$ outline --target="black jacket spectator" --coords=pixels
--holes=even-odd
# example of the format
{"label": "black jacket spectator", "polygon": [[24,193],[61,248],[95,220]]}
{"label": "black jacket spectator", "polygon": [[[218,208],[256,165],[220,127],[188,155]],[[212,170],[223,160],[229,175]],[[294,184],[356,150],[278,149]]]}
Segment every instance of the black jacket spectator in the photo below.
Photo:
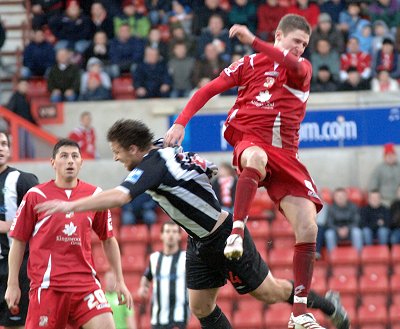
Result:
{"label": "black jacket spectator", "polygon": [[4,44],[6,37],[6,32],[3,26],[0,21],[0,50]]}
{"label": "black jacket spectator", "polygon": [[30,105],[26,96],[27,82],[25,81],[20,81],[19,84],[20,86],[24,85],[23,88],[19,87],[13,94],[10,99],[6,107],[11,111],[28,121],[34,124],[37,124],[31,113]]}
{"label": "black jacket spectator", "polygon": [[209,19],[212,15],[216,14],[222,17],[224,21],[224,26],[226,26],[227,22],[227,15],[225,11],[219,7],[214,8],[210,8],[205,5],[204,6],[199,9],[199,10],[195,12],[195,14],[193,18],[193,25],[192,30],[195,35],[200,35],[201,32],[203,28],[207,27],[209,20]]}
{"label": "black jacket spectator", "polygon": [[79,67],[73,64],[68,65],[63,71],[59,65],[55,64],[51,69],[48,77],[48,89],[51,93],[54,89],[58,89],[64,92],[69,89],[71,89],[77,94],[79,94],[80,86],[80,71]]}

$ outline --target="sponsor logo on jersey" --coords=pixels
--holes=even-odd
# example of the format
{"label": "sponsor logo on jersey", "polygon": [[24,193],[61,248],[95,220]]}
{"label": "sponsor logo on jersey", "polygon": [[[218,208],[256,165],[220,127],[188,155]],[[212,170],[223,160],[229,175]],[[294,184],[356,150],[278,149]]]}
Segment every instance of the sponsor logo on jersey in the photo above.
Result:
{"label": "sponsor logo on jersey", "polygon": [[268,71],[264,73],[264,75],[273,77],[277,77],[279,76],[279,72],[275,71]]}
{"label": "sponsor logo on jersey", "polygon": [[62,232],[65,235],[59,235],[55,238],[57,242],[62,242],[69,243],[72,245],[81,245],[81,238],[78,236],[76,236],[76,232],[77,228],[72,221],[70,223],[65,224],[64,228]]}
{"label": "sponsor logo on jersey", "polygon": [[252,100],[251,103],[257,107],[262,107],[268,109],[273,109],[274,107],[274,102],[272,102],[270,103],[269,101],[272,96],[272,93],[271,95],[267,89],[266,91],[262,91],[256,96],[256,100]]}
{"label": "sponsor logo on jersey", "polygon": [[128,181],[134,184],[137,182],[142,175],[143,174],[143,170],[136,168],[126,177],[125,181]]}
{"label": "sponsor logo on jersey", "polygon": [[265,87],[268,89],[270,89],[275,83],[275,78],[271,77],[267,77],[263,85]]}

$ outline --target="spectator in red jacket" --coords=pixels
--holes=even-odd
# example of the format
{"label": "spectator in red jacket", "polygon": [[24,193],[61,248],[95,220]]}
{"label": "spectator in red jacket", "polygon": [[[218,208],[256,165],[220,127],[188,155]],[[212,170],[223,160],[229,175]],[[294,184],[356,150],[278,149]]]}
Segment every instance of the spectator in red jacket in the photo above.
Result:
{"label": "spectator in red jacket", "polygon": [[288,13],[295,14],[299,15],[304,17],[312,27],[313,28],[315,28],[317,24],[320,11],[319,6],[313,3],[309,3],[309,0],[297,0],[295,5],[290,6],[288,9]]}
{"label": "spectator in red jacket", "polygon": [[95,131],[92,125],[92,117],[90,112],[85,111],[81,113],[80,118],[80,125],[76,128],[69,134],[68,138],[77,142],[80,147],[82,158],[87,159],[93,159],[97,158],[96,145],[96,136]]}
{"label": "spectator in red jacket", "polygon": [[347,43],[347,49],[346,53],[342,54],[341,57],[340,80],[345,81],[348,77],[347,71],[351,67],[355,67],[363,79],[368,80],[371,76],[371,56],[368,54],[360,51],[359,46],[359,40],[355,37],[350,37]]}
{"label": "spectator in red jacket", "polygon": [[278,0],[266,0],[265,3],[260,5],[257,10],[257,35],[262,39],[266,41],[270,41],[270,42],[274,41],[275,35],[275,31],[281,18],[287,13],[287,8],[279,5]]}

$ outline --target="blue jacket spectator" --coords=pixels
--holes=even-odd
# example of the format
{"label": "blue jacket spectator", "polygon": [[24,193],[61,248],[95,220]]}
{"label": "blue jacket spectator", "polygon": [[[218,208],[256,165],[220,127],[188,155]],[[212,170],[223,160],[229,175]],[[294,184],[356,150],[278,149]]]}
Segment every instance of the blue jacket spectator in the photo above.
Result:
{"label": "blue jacket spectator", "polygon": [[81,14],[81,10],[77,1],[70,1],[64,15],[53,17],[49,23],[49,28],[58,40],[56,47],[55,45],[56,50],[64,48],[70,48],[79,53],[83,53],[88,46],[92,37],[92,28],[90,18]]}
{"label": "blue jacket spectator", "polygon": [[45,75],[48,70],[55,64],[55,53],[53,45],[46,41],[42,30],[34,30],[32,40],[25,49],[23,55],[23,66],[21,74],[23,78],[27,79],[32,76],[41,76]]}
{"label": "blue jacket spectator", "polygon": [[230,62],[232,50],[231,39],[230,41],[228,30],[224,28],[224,23],[222,18],[218,15],[211,15],[209,22],[208,27],[202,31],[199,39],[198,50],[198,58],[204,58],[204,51],[207,44],[212,43],[216,45],[218,54],[223,61]]}
{"label": "blue jacket spectator", "polygon": [[130,27],[126,24],[122,24],[118,32],[118,36],[110,41],[110,50],[109,55],[111,63],[113,67],[112,72],[112,78],[119,76],[122,72],[132,72],[137,64],[143,60],[143,56],[145,44],[145,40],[131,36],[130,31]]}
{"label": "blue jacket spectator", "polygon": [[165,97],[169,97],[170,89],[171,91],[172,80],[168,72],[167,66],[164,61],[160,61],[160,57],[158,49],[147,47],[146,46],[144,62],[138,65],[133,75],[134,88],[135,88],[137,97],[142,98]]}

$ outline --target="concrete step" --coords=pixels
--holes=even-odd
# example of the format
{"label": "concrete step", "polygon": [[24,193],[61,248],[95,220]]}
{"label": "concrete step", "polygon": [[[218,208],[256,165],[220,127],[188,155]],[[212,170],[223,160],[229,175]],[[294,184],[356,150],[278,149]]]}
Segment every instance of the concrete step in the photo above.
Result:
{"label": "concrete step", "polygon": [[3,24],[7,31],[9,26],[10,27],[19,26],[27,22],[27,16],[25,12],[19,13],[13,13],[1,14],[2,24],[3,22]]}
{"label": "concrete step", "polygon": [[21,39],[6,39],[6,40],[2,48],[2,51],[6,52],[10,52],[17,51],[17,49],[21,49],[21,51],[24,47],[23,40]]}

